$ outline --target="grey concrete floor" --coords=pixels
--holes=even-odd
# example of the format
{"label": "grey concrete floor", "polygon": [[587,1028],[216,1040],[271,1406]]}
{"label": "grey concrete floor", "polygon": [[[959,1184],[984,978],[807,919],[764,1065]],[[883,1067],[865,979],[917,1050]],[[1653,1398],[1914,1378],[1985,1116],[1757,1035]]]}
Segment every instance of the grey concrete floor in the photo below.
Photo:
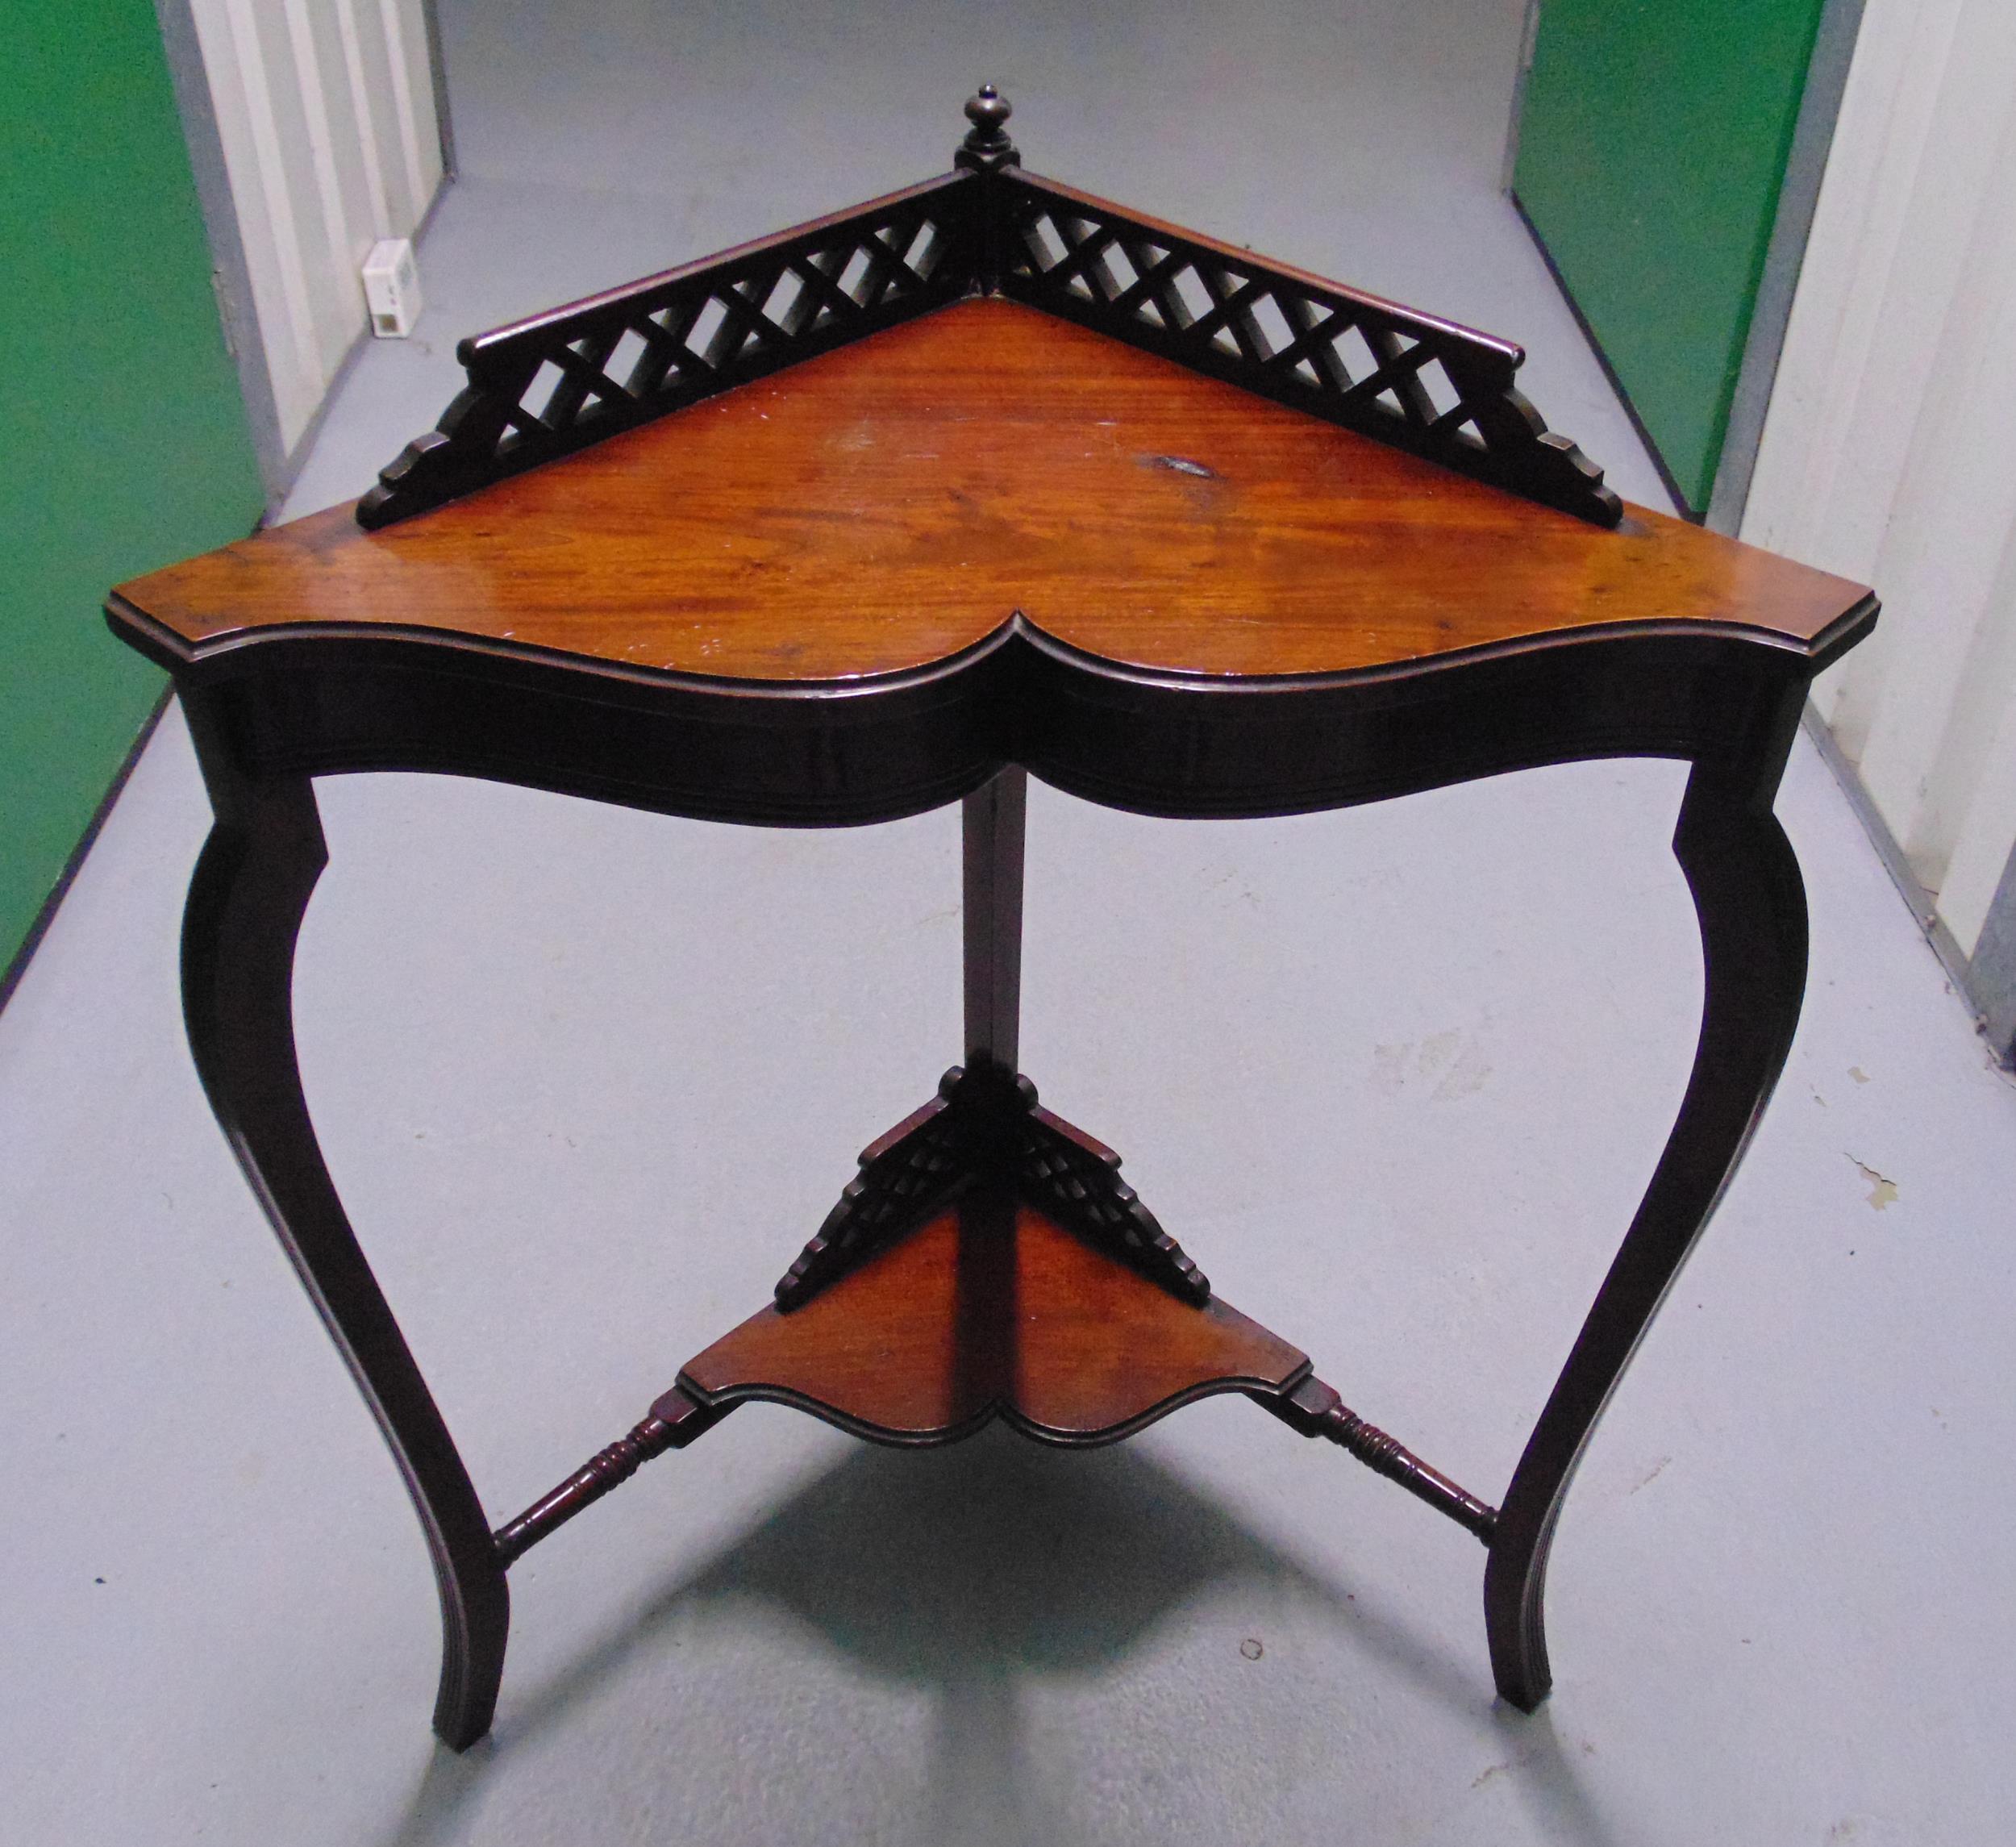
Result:
{"label": "grey concrete floor", "polygon": [[[2016,1809],[2010,1199],[2016,1107],[1818,758],[1800,745],[1780,806],[1809,877],[1815,940],[1806,1019],[1756,1149],[1592,1446],[1561,1528],[1550,1600],[1558,1690],[1535,1719],[1493,1704],[1482,1641],[1478,1547],[1381,1481],[1231,1400],[1192,1407],[1118,1450],[1059,1456],[997,1434],[927,1456],[887,1455],[766,1407],[651,1469],[514,1573],[518,1624],[494,1738],[458,1760],[427,1733],[437,1639],[430,1575],[394,1471],[210,1124],[181,1042],[173,974],[177,907],[206,819],[185,732],[170,715],[0,1025],[0,1439],[8,1481],[0,1608],[0,1775],[9,1840],[167,1843],[1960,1842],[2005,1841]],[[1654,761],[1563,767],[1325,817],[1231,825],[1152,823],[1034,792],[1024,1062],[1049,1101],[1125,1151],[1130,1176],[1234,1303],[1308,1347],[1351,1401],[1482,1493],[1497,1494],[1655,1158],[1692,1052],[1701,965],[1685,890],[1666,850],[1682,773]],[[948,812],[844,835],[738,832],[444,778],[325,781],[332,865],[308,915],[296,986],[306,1081],[335,1174],[494,1514],[504,1516],[629,1424],[692,1350],[760,1302],[870,1137],[921,1099],[957,1045],[956,823]],[[352,494],[452,389],[454,335],[932,171],[979,75],[1010,87],[1032,166],[1526,340],[1532,395],[1641,499],[1656,483],[1493,182],[1516,45],[1516,4],[1100,16],[1018,7],[679,14],[643,7],[446,10],[464,171],[422,252],[431,306],[417,341],[373,347],[343,389],[292,511]]]}

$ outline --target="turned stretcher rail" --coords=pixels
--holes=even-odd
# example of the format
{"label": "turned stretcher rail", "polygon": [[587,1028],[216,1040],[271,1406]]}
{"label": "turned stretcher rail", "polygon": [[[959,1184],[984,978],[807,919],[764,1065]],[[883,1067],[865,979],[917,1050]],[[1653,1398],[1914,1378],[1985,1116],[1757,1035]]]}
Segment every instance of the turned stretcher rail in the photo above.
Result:
{"label": "turned stretcher rail", "polygon": [[1259,1401],[1304,1436],[1323,1437],[1339,1445],[1377,1473],[1396,1482],[1424,1503],[1466,1528],[1488,1547],[1492,1542],[1499,1517],[1498,1511],[1417,1457],[1397,1440],[1344,1405],[1334,1389],[1312,1375],[1294,1392],[1280,1399]]}
{"label": "turned stretcher rail", "polygon": [[653,1404],[650,1413],[622,1438],[598,1452],[590,1461],[492,1535],[499,1561],[506,1566],[635,1474],[642,1465],[670,1449],[684,1448],[721,1419],[732,1406],[716,1410],[703,1407],[675,1386]]}

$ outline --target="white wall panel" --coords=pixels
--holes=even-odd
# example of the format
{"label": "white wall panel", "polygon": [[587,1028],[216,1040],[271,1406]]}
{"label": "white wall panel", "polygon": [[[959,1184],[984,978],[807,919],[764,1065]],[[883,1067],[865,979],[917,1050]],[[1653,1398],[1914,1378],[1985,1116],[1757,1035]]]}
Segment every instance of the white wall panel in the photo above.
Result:
{"label": "white wall panel", "polygon": [[2016,835],[2016,473],[2006,455],[2016,416],[2016,9],[2006,0],[1868,0],[1796,297],[1743,528],[1743,537],[1875,585],[1885,605],[1876,634],[1820,682],[1816,698],[1842,749],[1963,955],[1971,954]]}
{"label": "white wall panel", "polygon": [[244,255],[260,345],[271,383],[281,454],[294,455],[348,355],[368,325],[359,266],[376,239],[411,235],[423,218],[443,178],[426,28],[419,0],[189,0]]}

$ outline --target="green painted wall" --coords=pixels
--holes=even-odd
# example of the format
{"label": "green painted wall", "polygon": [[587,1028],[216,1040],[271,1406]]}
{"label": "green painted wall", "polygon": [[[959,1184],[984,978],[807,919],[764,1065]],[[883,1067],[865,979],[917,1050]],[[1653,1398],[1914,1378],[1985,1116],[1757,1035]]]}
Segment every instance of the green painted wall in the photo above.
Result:
{"label": "green painted wall", "polygon": [[1823,0],[1545,0],[1521,119],[1514,191],[1690,509],[1705,511],[1714,477]]}
{"label": "green painted wall", "polygon": [[106,590],[118,580],[247,533],[260,513],[263,494],[235,374],[223,343],[206,244],[158,26],[148,0],[30,0],[8,9],[0,136],[0,969],[12,959],[160,693],[160,676],[107,633],[99,613]]}

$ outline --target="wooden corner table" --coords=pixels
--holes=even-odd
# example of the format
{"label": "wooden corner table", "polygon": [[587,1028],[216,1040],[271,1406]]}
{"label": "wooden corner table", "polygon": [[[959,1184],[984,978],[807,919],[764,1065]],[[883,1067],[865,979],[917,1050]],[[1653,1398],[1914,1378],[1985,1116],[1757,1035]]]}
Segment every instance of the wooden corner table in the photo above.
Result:
{"label": "wooden corner table", "polygon": [[[1868,631],[1876,606],[1865,590],[1619,501],[1512,389],[1518,348],[1281,267],[1023,172],[999,96],[982,90],[952,173],[823,221],[463,343],[469,388],[366,497],[123,586],[107,606],[115,630],[175,676],[216,814],[187,903],[182,967],[190,1040],[215,1113],[400,1464],[434,1557],[446,1634],[435,1728],[459,1749],[489,1728],[503,1662],[511,1561],[652,1456],[686,1445],[748,1399],[783,1401],[886,1444],[952,1442],[997,1416],[1050,1444],[1114,1441],[1202,1395],[1241,1392],[1303,1434],[1337,1442],[1484,1541],[1486,1628],[1499,1692],[1530,1711],[1550,1687],[1541,1603],[1550,1539],[1571,1473],[1604,1403],[1735,1168],[1785,1060],[1805,982],[1803,887],[1771,805],[1811,677]],[[1663,1158],[1498,1506],[1493,1508],[1347,1409],[1299,1349],[1235,1311],[1119,1176],[1117,1155],[1042,1108],[1017,1059],[1025,777],[1098,803],[1162,816],[1260,816],[1324,810],[1534,765],[1629,754],[1690,762],[1674,846],[1697,905],[1706,955],[1705,1015],[1692,1078]],[[313,778],[375,769],[473,774],[689,816],[776,826],[854,826],[964,802],[965,1048],[932,1099],[875,1144],[766,1307],[689,1361],[635,1428],[520,1516],[494,1530],[348,1224],[311,1131],[293,1046],[289,983],[298,923],[325,859]]]}

